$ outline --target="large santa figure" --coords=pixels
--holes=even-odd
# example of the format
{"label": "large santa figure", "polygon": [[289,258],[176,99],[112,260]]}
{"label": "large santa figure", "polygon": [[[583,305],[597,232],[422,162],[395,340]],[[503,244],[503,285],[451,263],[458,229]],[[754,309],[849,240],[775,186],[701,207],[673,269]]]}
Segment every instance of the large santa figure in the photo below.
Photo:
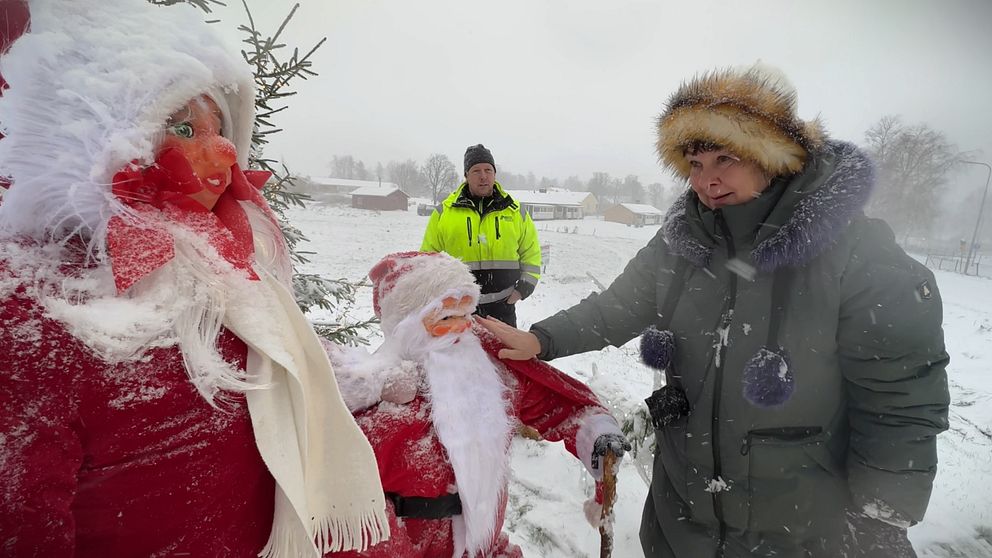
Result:
{"label": "large santa figure", "polygon": [[480,290],[467,266],[447,254],[411,252],[388,255],[370,271],[375,312],[380,318],[385,343],[371,356],[360,350],[331,352],[343,397],[375,450],[391,523],[392,538],[361,553],[347,553],[340,556],[432,558],[520,557],[521,551],[501,532],[505,511],[510,438],[520,424],[534,428],[548,441],[562,441],[598,480],[602,475],[600,459],[608,450],[621,457],[629,447],[616,422],[586,386],[546,364],[535,360],[501,362],[492,356],[501,347],[493,336],[472,322]]}
{"label": "large santa figure", "polygon": [[142,0],[31,0],[29,30],[0,57],[0,71],[10,87],[0,99],[0,169],[12,179],[0,209],[0,555],[6,557],[314,557],[333,551],[362,548],[388,537],[388,525],[373,452],[342,401],[324,348],[294,300],[286,243],[260,191],[267,175],[246,170],[254,120],[254,76],[238,53],[225,47],[193,6],[155,7]]}

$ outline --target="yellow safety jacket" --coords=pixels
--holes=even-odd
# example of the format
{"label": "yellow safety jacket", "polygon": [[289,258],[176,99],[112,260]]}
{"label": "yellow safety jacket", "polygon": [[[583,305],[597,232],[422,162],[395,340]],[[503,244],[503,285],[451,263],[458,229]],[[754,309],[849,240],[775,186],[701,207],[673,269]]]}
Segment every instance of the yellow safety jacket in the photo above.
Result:
{"label": "yellow safety jacket", "polygon": [[541,264],[541,252],[536,230],[531,218],[503,189],[499,183],[495,183],[492,196],[474,200],[469,194],[467,183],[463,183],[432,212],[420,251],[445,252],[465,262],[472,271],[481,287],[480,304],[504,301],[516,288],[524,299],[532,293],[540,278]]}

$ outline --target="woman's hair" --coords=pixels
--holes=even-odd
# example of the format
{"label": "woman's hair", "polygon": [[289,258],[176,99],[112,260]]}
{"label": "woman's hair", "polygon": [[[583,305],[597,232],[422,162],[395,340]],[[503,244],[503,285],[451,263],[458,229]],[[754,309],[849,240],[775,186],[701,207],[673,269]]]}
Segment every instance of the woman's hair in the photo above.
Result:
{"label": "woman's hair", "polygon": [[725,146],[708,140],[697,139],[687,142],[683,147],[683,155],[695,155],[724,149]]}

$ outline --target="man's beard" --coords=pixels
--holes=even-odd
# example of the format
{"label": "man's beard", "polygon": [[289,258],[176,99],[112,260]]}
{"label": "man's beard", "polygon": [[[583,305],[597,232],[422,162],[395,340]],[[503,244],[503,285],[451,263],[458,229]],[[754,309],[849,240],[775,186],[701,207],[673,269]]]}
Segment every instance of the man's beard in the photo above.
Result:
{"label": "man's beard", "polygon": [[[446,450],[456,478],[464,523],[464,542],[470,555],[489,548],[495,536],[496,522],[504,504],[504,492],[509,466],[508,448],[514,425],[510,410],[509,393],[494,363],[471,330],[461,334],[434,338],[427,333],[420,314],[402,320],[383,347],[383,351],[422,363],[426,372],[427,398],[431,405],[433,425],[439,439]],[[460,527],[456,517],[456,537]],[[456,551],[460,542],[456,540]]]}
{"label": "man's beard", "polygon": [[86,270],[81,276],[63,279],[58,290],[44,297],[43,302],[49,314],[64,324],[68,331],[109,365],[143,360],[149,350],[177,346],[181,353],[187,374],[200,395],[213,406],[222,401],[225,393],[245,391],[254,387],[237,364],[226,361],[218,348],[218,340],[229,303],[252,306],[258,298],[257,282],[249,280],[245,272],[235,269],[200,235],[180,227],[170,228],[175,238],[175,258],[140,280],[123,296],[117,295],[108,265]]}

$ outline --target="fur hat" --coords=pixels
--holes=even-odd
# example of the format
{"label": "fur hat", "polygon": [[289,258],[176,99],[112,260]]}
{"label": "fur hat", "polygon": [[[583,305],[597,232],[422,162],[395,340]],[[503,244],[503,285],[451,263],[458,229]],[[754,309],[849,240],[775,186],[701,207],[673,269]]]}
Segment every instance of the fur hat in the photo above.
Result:
{"label": "fur hat", "polygon": [[756,164],[771,176],[787,175],[801,171],[809,154],[823,144],[825,133],[819,120],[803,121],[797,117],[797,94],[785,77],[773,68],[757,64],[746,69],[729,69],[710,72],[683,84],[669,100],[664,111],[658,118],[656,151],[661,163],[683,178],[688,178],[690,168],[685,156],[686,147],[695,142],[705,142],[721,146]]}
{"label": "fur hat", "polygon": [[493,166],[494,171],[496,167],[491,151],[482,144],[478,144],[468,147],[466,150],[463,163],[464,167],[464,172],[467,176],[468,171],[475,165],[482,163],[488,163]]}
{"label": "fur hat", "polygon": [[380,318],[383,332],[388,334],[405,317],[430,305],[440,302],[446,296],[462,297],[467,295],[477,302],[480,290],[472,274],[464,263],[445,253],[421,252],[402,252],[388,255],[378,262],[368,274],[372,284],[374,313]]}

